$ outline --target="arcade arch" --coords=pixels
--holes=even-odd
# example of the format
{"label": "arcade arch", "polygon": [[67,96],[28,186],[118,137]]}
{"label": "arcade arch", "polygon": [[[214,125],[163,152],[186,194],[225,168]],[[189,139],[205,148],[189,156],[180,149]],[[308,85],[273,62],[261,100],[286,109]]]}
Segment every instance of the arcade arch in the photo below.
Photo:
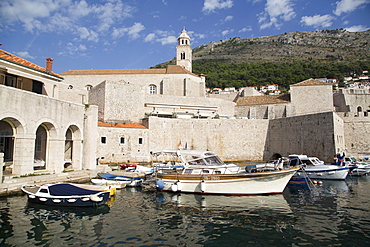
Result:
{"label": "arcade arch", "polygon": [[82,140],[80,128],[75,125],[70,125],[67,129],[65,133],[64,157],[64,169],[68,169],[72,168],[77,169],[81,169],[82,167],[81,159],[82,155]]}

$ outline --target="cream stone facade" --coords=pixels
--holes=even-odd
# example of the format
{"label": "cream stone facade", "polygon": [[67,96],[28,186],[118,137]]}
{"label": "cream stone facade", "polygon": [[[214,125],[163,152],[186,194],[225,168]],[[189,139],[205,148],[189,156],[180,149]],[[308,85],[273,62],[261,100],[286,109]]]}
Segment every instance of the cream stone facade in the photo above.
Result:
{"label": "cream stone facade", "polygon": [[[370,122],[368,114],[370,105],[368,91],[339,90],[333,94],[332,85],[309,79],[291,86],[289,95],[252,96],[220,99],[206,96],[205,76],[191,73],[191,59],[185,60],[191,52],[190,41],[182,32],[176,52],[182,61],[165,69],[72,70],[64,72],[59,75],[51,72],[51,66],[47,69],[30,63],[4,51],[0,55],[0,102],[3,107],[0,110],[0,144],[6,166],[14,174],[27,174],[39,171],[59,173],[66,169],[95,169],[97,164],[136,162],[148,162],[152,159],[151,152],[169,148],[205,149],[215,151],[225,160],[233,161],[244,160],[265,160],[294,153],[312,155],[331,163],[335,153],[342,152],[359,158],[369,156],[370,144]],[[185,57],[181,55],[185,51]]]}
{"label": "cream stone facade", "polygon": [[13,174],[22,175],[37,172],[46,172],[59,173],[66,169],[95,169],[97,160],[90,158],[96,156],[96,141],[92,142],[90,136],[97,132],[97,107],[93,106],[87,110],[84,105],[70,102],[59,99],[59,88],[64,86],[63,78],[47,69],[40,67],[0,49],[0,106],[0,147],[5,163],[5,172],[9,171]]}

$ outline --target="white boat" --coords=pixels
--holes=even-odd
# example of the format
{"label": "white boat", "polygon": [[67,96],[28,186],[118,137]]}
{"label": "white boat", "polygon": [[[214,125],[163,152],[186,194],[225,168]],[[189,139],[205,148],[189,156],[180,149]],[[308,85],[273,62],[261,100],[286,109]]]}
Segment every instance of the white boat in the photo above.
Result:
{"label": "white boat", "polygon": [[267,194],[282,193],[290,179],[299,168],[297,167],[286,169],[278,169],[259,172],[249,172],[243,167],[232,164],[226,164],[216,155],[210,151],[194,150],[164,150],[154,155],[159,156],[159,153],[173,156],[185,168],[181,170],[172,170],[168,169],[162,170],[159,169],[156,173],[157,182],[156,183],[158,189],[164,191],[212,194],[239,195],[250,195]]}
{"label": "white boat", "polygon": [[105,179],[93,178],[92,180],[91,178],[91,183],[95,184],[93,185],[108,186],[112,188],[119,189],[125,188],[127,184],[127,181],[111,180]]}
{"label": "white boat", "polygon": [[[140,186],[142,182],[143,182],[146,175],[146,173],[141,172],[137,172],[117,171],[112,171],[109,173],[100,173],[99,172],[98,177],[103,180],[113,181],[126,184],[126,186],[131,187]],[[94,180],[95,183],[98,180]],[[99,181],[103,183],[105,181]]]}
{"label": "white boat", "polygon": [[370,164],[365,162],[360,162],[356,160],[357,159],[351,156],[347,156],[342,159],[341,164],[347,167],[350,167],[350,174],[354,176],[362,176],[368,174],[370,171]]}
{"label": "white boat", "polygon": [[322,161],[316,157],[309,157],[306,155],[297,155],[289,155],[289,166],[302,166],[301,171],[304,171],[309,178],[314,179],[324,179],[345,180],[349,172],[349,168],[344,166],[330,165],[325,165],[323,161]]}

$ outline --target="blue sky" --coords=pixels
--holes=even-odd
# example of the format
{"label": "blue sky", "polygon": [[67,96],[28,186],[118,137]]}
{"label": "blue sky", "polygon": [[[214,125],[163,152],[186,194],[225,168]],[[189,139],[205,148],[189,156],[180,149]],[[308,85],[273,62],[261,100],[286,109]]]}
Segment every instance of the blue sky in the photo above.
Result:
{"label": "blue sky", "polygon": [[53,72],[60,73],[67,70],[90,69],[136,69],[147,68],[174,58],[177,38],[185,27],[191,39],[192,48],[215,41],[236,37],[247,38],[276,35],[298,31],[308,31],[343,28],[349,31],[364,31],[370,29],[370,0],[177,0],[19,0],[0,0],[0,48],[17,55],[41,66],[45,66],[45,59],[49,57],[54,59]]}

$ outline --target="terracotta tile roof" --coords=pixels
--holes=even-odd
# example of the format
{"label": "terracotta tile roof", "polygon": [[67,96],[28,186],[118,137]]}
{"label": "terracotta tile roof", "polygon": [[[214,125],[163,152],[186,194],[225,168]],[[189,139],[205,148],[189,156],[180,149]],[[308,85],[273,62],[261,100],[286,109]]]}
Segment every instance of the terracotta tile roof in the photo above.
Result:
{"label": "terracotta tile roof", "polygon": [[196,75],[177,65],[169,65],[167,69],[165,68],[142,69],[118,69],[96,70],[72,70],[66,71],[61,73],[61,75],[100,75],[121,74],[191,74],[196,76]]}
{"label": "terracotta tile roof", "polygon": [[125,128],[135,128],[142,129],[146,129],[148,128],[141,124],[131,124],[115,123],[109,123],[101,121],[98,121],[98,126],[101,127],[108,127]]}
{"label": "terracotta tile roof", "polygon": [[197,75],[193,73],[178,65],[168,65],[167,70],[167,74],[191,74],[195,76],[197,76]]}
{"label": "terracotta tile roof", "polygon": [[290,103],[290,95],[288,94],[285,94],[281,95],[273,95],[255,96],[239,97],[236,103],[238,107],[239,106],[260,105],[273,104],[279,104],[286,103]]}
{"label": "terracotta tile roof", "polygon": [[33,63],[26,60],[15,55],[0,49],[0,59],[5,60],[9,62],[17,64],[31,69],[35,70],[51,75],[55,76],[62,79],[64,78],[59,75],[51,71],[46,70],[46,68],[39,66]]}
{"label": "terracotta tile roof", "polygon": [[331,83],[328,83],[317,80],[311,78],[309,79],[308,79],[304,81],[294,84],[290,85],[291,86],[304,86],[321,85],[331,85]]}

